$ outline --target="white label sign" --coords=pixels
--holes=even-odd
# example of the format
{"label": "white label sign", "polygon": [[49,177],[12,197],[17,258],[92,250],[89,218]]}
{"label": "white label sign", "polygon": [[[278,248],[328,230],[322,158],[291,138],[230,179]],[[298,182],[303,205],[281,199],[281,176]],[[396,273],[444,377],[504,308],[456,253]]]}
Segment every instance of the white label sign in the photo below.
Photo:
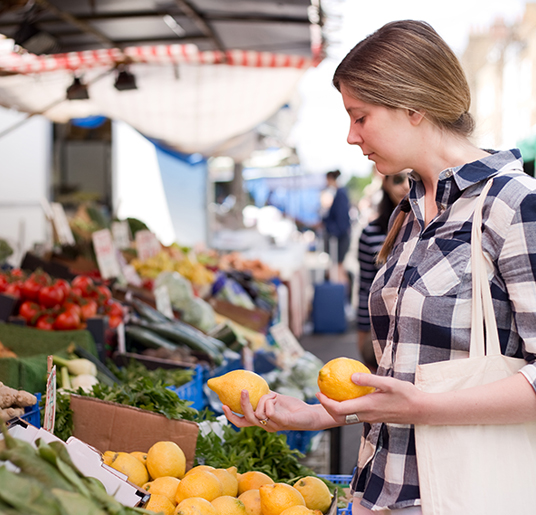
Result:
{"label": "white label sign", "polygon": [[143,261],[158,254],[161,250],[161,245],[157,238],[155,234],[150,231],[146,230],[143,230],[136,232],[135,237],[136,247],[139,260]]}
{"label": "white label sign", "polygon": [[277,365],[281,368],[289,368],[293,366],[298,359],[304,355],[305,351],[294,335],[290,330],[287,325],[280,323],[271,327],[269,330],[276,343],[279,348],[276,359],[277,359]]}
{"label": "white label sign", "polygon": [[154,289],[153,292],[155,297],[156,305],[157,310],[159,311],[169,318],[173,319],[174,317],[168,290],[167,286],[163,285]]}
{"label": "white label sign", "polygon": [[55,420],[56,402],[56,366],[54,365],[48,374],[47,382],[46,387],[46,397],[44,418],[42,426],[47,431],[53,433],[54,431]]}
{"label": "white label sign", "polygon": [[63,245],[75,245],[75,240],[62,204],[56,202],[51,204],[52,216],[53,223],[58,239],[59,243]]}
{"label": "white label sign", "polygon": [[93,244],[100,273],[104,279],[119,277],[121,273],[115,247],[113,242],[111,233],[109,229],[104,229],[94,232],[92,235]]}
{"label": "white label sign", "polygon": [[112,222],[112,225],[111,225],[114,243],[117,249],[121,250],[130,247],[130,231],[128,223],[129,222],[123,221],[119,222]]}

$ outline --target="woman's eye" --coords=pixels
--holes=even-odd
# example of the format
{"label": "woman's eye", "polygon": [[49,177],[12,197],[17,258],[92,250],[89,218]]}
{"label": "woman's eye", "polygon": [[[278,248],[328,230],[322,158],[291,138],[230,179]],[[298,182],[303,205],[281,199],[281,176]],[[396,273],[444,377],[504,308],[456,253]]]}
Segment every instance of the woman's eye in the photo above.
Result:
{"label": "woman's eye", "polygon": [[362,118],[356,119],[355,123],[358,124],[362,124],[364,121],[365,117],[360,117]]}

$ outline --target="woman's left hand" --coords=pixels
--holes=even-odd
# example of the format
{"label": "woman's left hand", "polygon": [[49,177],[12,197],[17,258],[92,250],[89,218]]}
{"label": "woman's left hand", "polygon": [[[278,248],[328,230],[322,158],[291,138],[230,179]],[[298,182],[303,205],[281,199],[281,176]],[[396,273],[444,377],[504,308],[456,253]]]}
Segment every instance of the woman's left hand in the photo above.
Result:
{"label": "woman's left hand", "polygon": [[359,420],[371,423],[382,422],[404,424],[414,424],[419,422],[420,412],[419,401],[425,393],[420,391],[410,382],[393,378],[363,373],[354,373],[351,378],[355,384],[375,387],[375,391],[362,397],[340,402],[331,399],[319,392],[317,397],[328,413],[341,425],[345,424],[346,415],[357,414]]}

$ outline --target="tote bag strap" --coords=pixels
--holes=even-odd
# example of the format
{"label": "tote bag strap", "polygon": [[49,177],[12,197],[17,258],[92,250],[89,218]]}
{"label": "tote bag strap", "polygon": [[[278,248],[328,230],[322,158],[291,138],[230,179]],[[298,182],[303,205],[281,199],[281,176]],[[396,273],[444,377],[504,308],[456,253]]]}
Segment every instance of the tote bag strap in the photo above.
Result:
{"label": "tote bag strap", "polygon": [[[486,184],[477,201],[473,218],[471,244],[472,290],[472,319],[470,349],[470,357],[476,357],[500,354],[500,346],[490,287],[486,267],[486,260],[482,248],[482,210],[484,202],[493,182],[493,177]],[[486,330],[484,334],[484,321]]]}

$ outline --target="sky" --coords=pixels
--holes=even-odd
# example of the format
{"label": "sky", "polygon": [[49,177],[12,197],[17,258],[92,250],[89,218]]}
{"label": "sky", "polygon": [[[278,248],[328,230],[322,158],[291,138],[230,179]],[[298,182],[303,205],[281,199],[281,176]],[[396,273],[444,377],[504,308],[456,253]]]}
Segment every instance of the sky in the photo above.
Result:
{"label": "sky", "polygon": [[291,143],[295,145],[304,172],[324,173],[337,168],[348,178],[352,175],[368,175],[372,166],[357,147],[349,146],[346,142],[349,119],[344,109],[340,95],[331,84],[332,75],[338,63],[355,44],[387,22],[402,19],[418,19],[430,23],[460,58],[467,44],[469,35],[473,31],[483,31],[490,27],[496,18],[502,17],[508,25],[520,19],[524,13],[525,0],[451,0],[447,2],[439,2],[432,0],[377,0],[373,2],[363,2],[359,0],[323,0],[328,12],[340,12],[342,16],[336,30],[332,30],[331,39],[339,43],[331,46],[330,55],[317,67],[308,71],[300,83],[299,92],[301,102],[296,123],[291,134]]}

